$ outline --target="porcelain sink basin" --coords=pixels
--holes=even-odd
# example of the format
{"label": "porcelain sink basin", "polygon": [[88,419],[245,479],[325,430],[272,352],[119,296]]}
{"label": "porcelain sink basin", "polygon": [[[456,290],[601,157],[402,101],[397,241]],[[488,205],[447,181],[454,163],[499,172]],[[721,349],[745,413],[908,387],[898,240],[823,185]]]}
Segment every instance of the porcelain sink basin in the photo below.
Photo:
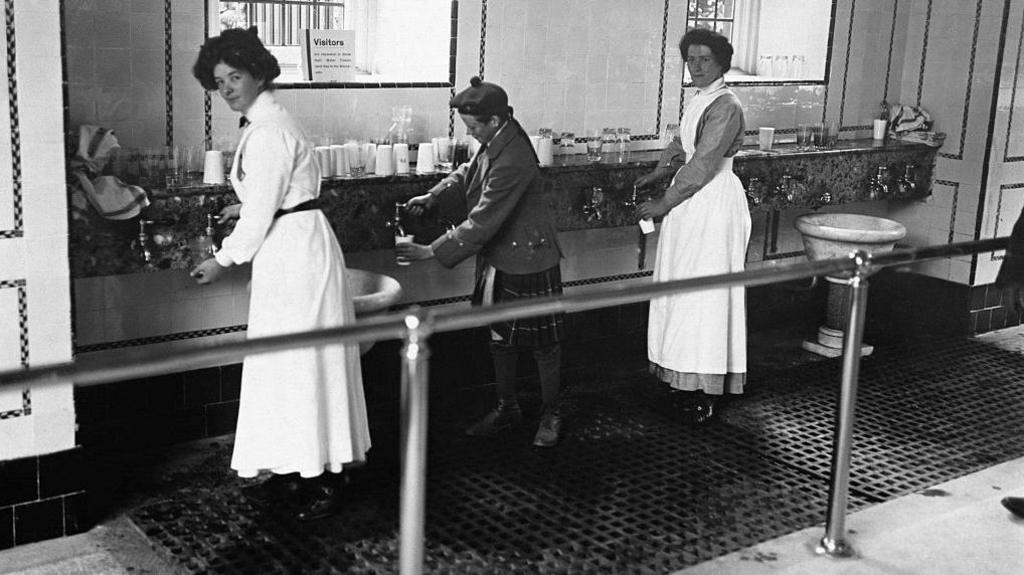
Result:
{"label": "porcelain sink basin", "polygon": [[[349,268],[347,272],[348,283],[352,291],[354,308],[357,319],[388,311],[389,307],[395,304],[401,299],[403,291],[400,283],[390,276],[376,273],[365,270]],[[367,353],[372,347],[375,342],[361,342],[360,347],[361,354]]]}
{"label": "porcelain sink basin", "polygon": [[802,235],[806,254],[812,260],[843,257],[856,250],[864,250],[868,252],[882,252],[891,250],[897,242],[905,236],[907,231],[904,225],[896,221],[874,216],[838,213],[815,213],[799,216],[795,221],[795,226]]}

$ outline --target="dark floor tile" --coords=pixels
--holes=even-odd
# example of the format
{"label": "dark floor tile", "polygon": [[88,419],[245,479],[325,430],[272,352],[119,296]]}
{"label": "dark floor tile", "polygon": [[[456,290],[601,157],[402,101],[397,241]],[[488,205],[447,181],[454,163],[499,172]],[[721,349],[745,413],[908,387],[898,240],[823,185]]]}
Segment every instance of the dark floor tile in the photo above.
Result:
{"label": "dark floor tile", "polygon": [[237,424],[238,412],[238,401],[230,401],[206,406],[206,436],[215,436],[234,432]]}
{"label": "dark floor tile", "polygon": [[198,407],[221,401],[221,368],[216,368],[190,371],[182,374],[184,390],[184,408]]}
{"label": "dark floor tile", "polygon": [[95,385],[93,386],[75,387],[74,392],[74,399],[76,420],[79,425],[88,424],[105,420],[108,416],[109,401],[107,395],[107,386],[101,385]]}
{"label": "dark floor tile", "polygon": [[68,536],[84,532],[90,528],[93,523],[90,519],[88,509],[87,493],[83,492],[64,497],[64,535]]}
{"label": "dark floor tile", "polygon": [[238,399],[240,396],[242,365],[240,363],[221,367],[221,401],[229,401]]}
{"label": "dark floor tile", "polygon": [[33,501],[39,499],[38,478],[38,460],[35,456],[6,461],[0,461],[0,506],[5,506]]}
{"label": "dark floor tile", "polygon": [[55,538],[63,535],[64,521],[63,498],[55,498],[16,506],[14,510],[15,516],[15,544],[20,545]]}
{"label": "dark floor tile", "polygon": [[77,447],[70,450],[39,456],[39,486],[41,498],[48,498],[84,490],[84,477],[87,467],[82,447]]}
{"label": "dark floor tile", "polygon": [[10,548],[14,546],[14,516],[13,507],[8,506],[6,507],[0,507],[0,550]]}

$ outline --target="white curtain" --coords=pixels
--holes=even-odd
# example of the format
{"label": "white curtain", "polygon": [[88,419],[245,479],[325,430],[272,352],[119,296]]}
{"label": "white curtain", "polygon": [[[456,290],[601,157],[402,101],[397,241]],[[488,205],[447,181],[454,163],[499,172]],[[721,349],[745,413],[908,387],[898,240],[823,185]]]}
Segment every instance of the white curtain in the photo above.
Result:
{"label": "white curtain", "polygon": [[737,0],[736,3],[732,43],[735,51],[732,64],[734,68],[738,68],[749,74],[757,74],[759,31],[759,22],[761,7],[761,0]]}

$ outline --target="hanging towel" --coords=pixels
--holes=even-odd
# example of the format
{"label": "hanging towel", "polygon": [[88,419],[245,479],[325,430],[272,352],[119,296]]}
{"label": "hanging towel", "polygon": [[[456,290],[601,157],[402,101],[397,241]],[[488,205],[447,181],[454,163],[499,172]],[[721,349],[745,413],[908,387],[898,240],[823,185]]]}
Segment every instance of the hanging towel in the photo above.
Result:
{"label": "hanging towel", "polygon": [[72,206],[77,207],[84,205],[83,198],[102,216],[108,219],[123,220],[135,217],[140,213],[141,209],[151,205],[144,189],[138,186],[128,185],[115,176],[103,174],[113,154],[121,148],[112,130],[90,125],[82,125],[80,129],[77,155],[70,162],[72,177]]}

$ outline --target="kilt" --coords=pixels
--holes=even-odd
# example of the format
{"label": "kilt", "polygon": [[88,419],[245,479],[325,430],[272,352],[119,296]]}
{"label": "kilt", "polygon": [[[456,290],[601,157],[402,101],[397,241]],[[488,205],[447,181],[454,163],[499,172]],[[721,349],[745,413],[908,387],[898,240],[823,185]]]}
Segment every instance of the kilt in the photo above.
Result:
{"label": "kilt", "polygon": [[[491,297],[486,298],[487,280],[488,273],[479,273],[472,299],[473,305],[482,305],[488,300],[494,303],[507,302],[530,298],[542,297],[562,294],[562,287],[560,265],[556,265],[546,270],[528,274],[509,274],[495,269]],[[525,347],[542,347],[557,343],[564,339],[564,314],[559,313],[499,322],[490,325],[490,329],[501,338],[501,344]]]}

